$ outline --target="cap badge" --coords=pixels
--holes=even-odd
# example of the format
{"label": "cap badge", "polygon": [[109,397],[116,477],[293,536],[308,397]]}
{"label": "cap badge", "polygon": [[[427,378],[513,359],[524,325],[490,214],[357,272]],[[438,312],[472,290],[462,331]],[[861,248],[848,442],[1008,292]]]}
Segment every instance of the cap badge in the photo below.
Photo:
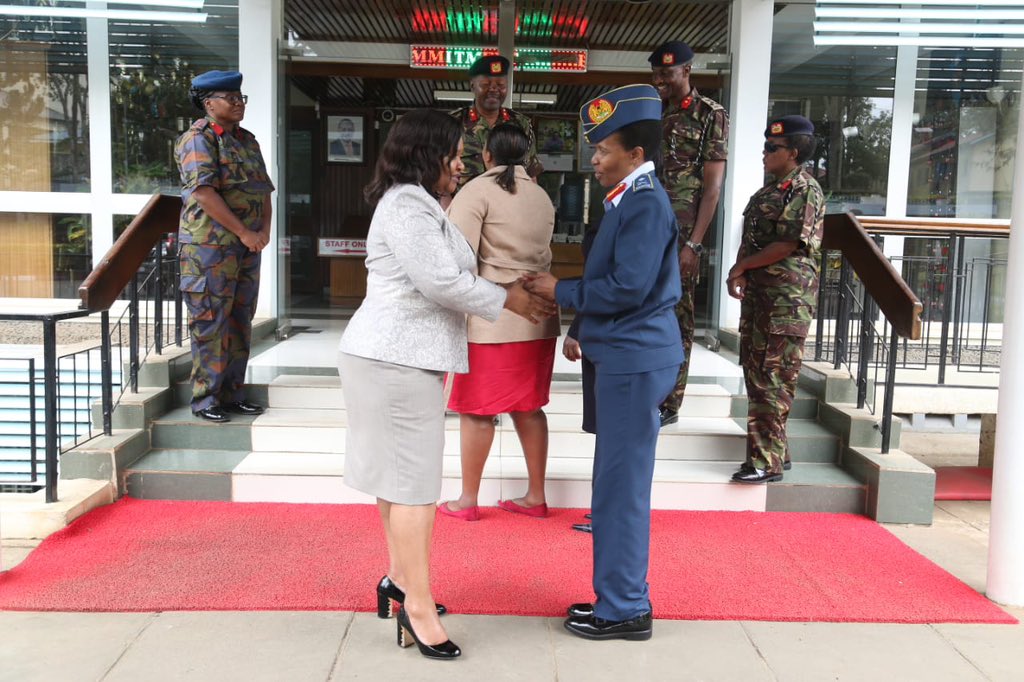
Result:
{"label": "cap badge", "polygon": [[593,123],[601,123],[607,119],[613,112],[613,108],[611,104],[608,100],[602,98],[595,101],[588,107],[588,116]]}
{"label": "cap badge", "polygon": [[782,122],[775,122],[771,124],[770,129],[771,134],[776,135],[781,135],[784,131],[784,127]]}
{"label": "cap badge", "polygon": [[662,55],[662,65],[674,65],[675,61],[675,55],[669,52]]}
{"label": "cap badge", "polygon": [[501,74],[502,70],[502,63],[495,61],[490,64],[490,70],[492,74]]}

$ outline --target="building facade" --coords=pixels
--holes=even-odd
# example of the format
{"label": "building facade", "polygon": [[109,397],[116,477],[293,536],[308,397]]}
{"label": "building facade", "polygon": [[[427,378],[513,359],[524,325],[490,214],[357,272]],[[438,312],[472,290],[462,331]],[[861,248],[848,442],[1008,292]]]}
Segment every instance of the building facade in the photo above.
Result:
{"label": "building facade", "polygon": [[[571,251],[584,223],[599,219],[584,146],[574,119],[579,104],[606,87],[649,80],[648,52],[666,39],[684,39],[695,48],[694,84],[729,108],[732,128],[726,184],[700,297],[704,327],[734,326],[739,310],[722,292],[722,280],[738,244],[742,209],[762,182],[761,135],[768,116],[800,113],[815,121],[821,144],[812,164],[833,209],[868,215],[994,220],[1009,218],[1023,54],[1018,48],[893,45],[814,45],[815,4],[744,0],[694,3],[668,2],[489,0],[452,7],[439,0],[341,0],[327,5],[311,0],[181,0],[176,8],[131,9],[125,4],[22,3],[25,11],[0,15],[0,298],[74,298],[77,285],[153,191],[179,191],[172,144],[194,116],[186,97],[191,76],[206,69],[241,69],[249,104],[244,125],[257,135],[279,190],[274,197],[277,239],[265,253],[260,314],[282,317],[349,310],[361,297],[358,240],[365,235],[370,210],[359,196],[389,123],[408,109],[425,106],[455,109],[468,90],[464,72],[473,55],[486,48],[516,53],[520,68],[512,77],[512,105],[534,117],[548,170],[540,179],[560,210],[556,239]],[[911,260],[936,248],[926,239],[889,239],[886,253]],[[997,257],[1003,245],[972,239],[970,253]],[[360,145],[333,153],[342,126]]]}

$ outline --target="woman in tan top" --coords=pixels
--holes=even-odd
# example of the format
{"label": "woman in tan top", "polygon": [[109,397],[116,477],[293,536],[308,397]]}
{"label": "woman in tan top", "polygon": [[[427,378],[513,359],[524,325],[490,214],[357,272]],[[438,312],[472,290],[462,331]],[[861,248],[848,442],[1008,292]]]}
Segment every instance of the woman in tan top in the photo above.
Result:
{"label": "woman in tan top", "polygon": [[[478,496],[484,466],[495,435],[494,415],[510,413],[525,454],[529,481],[527,494],[517,499],[499,501],[500,508],[538,518],[548,515],[544,488],[548,443],[547,419],[541,408],[548,403],[556,340],[561,330],[557,315],[536,325],[503,311],[494,323],[474,316],[469,319],[469,374],[455,375],[449,409],[461,414],[462,493],[458,500],[442,503],[438,509],[444,514],[471,521],[479,519]],[[478,255],[479,276],[499,284],[514,282],[527,273],[548,272],[551,262],[550,242],[554,225],[555,210],[546,192],[531,180],[524,167],[530,146],[527,136],[519,126],[509,123],[496,126],[490,133],[483,154],[487,172],[467,183],[452,200],[448,216],[459,228]]]}

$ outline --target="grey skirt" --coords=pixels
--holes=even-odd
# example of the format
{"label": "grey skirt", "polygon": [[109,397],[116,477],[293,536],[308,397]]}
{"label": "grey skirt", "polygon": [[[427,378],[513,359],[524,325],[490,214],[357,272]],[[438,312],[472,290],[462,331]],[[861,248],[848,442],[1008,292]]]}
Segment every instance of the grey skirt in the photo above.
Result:
{"label": "grey skirt", "polygon": [[445,405],[444,396],[444,372],[421,369],[369,359],[340,352],[339,368],[347,415],[344,482],[352,488],[390,502],[407,505],[435,504],[440,496],[442,477]]}

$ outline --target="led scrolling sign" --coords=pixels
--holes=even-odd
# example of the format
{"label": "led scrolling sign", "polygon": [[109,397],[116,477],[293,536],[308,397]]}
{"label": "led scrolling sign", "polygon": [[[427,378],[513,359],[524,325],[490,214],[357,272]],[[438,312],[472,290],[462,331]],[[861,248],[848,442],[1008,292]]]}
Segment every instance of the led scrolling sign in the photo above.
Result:
{"label": "led scrolling sign", "polygon": [[[514,69],[518,71],[541,72],[587,72],[587,49],[551,48],[515,48]],[[500,54],[497,48],[456,47],[443,45],[415,45],[410,45],[410,66],[414,68],[435,69],[468,69],[474,61],[480,57]]]}

